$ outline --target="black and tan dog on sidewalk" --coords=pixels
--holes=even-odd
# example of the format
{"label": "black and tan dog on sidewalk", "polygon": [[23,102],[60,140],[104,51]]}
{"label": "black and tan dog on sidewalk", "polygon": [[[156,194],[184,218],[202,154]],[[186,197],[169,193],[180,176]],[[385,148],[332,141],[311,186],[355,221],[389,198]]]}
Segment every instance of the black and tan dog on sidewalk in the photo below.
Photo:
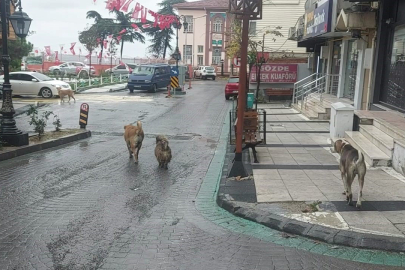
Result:
{"label": "black and tan dog on sidewalk", "polygon": [[156,137],[156,141],[155,154],[157,160],[160,168],[168,169],[168,165],[170,162],[172,158],[171,148],[169,147],[169,143],[168,139],[164,136],[163,135],[159,135]]}
{"label": "black and tan dog on sidewalk", "polygon": [[346,198],[349,205],[352,205],[352,194],[351,187],[353,182],[356,175],[358,176],[359,186],[358,201],[357,199],[356,207],[360,208],[362,200],[362,194],[364,183],[366,171],[366,166],[363,155],[360,150],[358,150],[351,145],[346,141],[339,139],[334,144],[334,149],[340,156],[340,162],[339,166],[344,186]]}

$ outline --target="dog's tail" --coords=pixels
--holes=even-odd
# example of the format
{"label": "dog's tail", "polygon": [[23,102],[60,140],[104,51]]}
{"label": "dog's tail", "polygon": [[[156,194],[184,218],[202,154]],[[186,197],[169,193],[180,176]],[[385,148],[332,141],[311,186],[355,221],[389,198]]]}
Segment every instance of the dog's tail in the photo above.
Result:
{"label": "dog's tail", "polygon": [[142,128],[142,124],[141,121],[137,121],[137,127],[141,129]]}
{"label": "dog's tail", "polygon": [[364,157],[360,150],[356,150],[358,151],[358,160],[356,162],[356,166],[357,166],[364,161]]}

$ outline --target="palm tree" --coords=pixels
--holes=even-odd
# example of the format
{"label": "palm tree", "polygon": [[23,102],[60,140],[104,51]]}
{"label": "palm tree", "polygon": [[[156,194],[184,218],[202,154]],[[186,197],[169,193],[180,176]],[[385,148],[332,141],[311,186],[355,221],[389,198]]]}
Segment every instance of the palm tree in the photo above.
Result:
{"label": "palm tree", "polygon": [[[95,23],[89,28],[93,30],[98,34],[98,38],[100,38],[101,42],[100,47],[101,45],[101,55],[103,55],[104,45],[104,41],[107,35],[109,34],[113,34],[113,35],[119,32],[120,31],[118,26],[114,21],[114,19],[108,18],[104,18],[96,11],[88,11],[87,14],[86,18],[89,19],[94,19]],[[100,63],[101,65],[102,58],[100,58]]]}
{"label": "palm tree", "polygon": [[[125,29],[126,30],[125,34],[122,35],[121,44],[121,49],[120,54],[122,60],[124,45],[125,42],[135,43],[133,42],[137,41],[141,43],[145,43],[145,39],[144,35],[136,31],[135,30],[132,26],[132,21],[131,23],[132,15],[131,17],[132,12],[125,14],[122,12],[115,9],[114,10],[110,12],[115,14],[117,27],[120,27],[120,31]],[[140,23],[136,23],[137,26],[141,29],[142,29],[142,25]]]}
{"label": "palm tree", "polygon": [[[173,29],[171,27],[160,31],[156,31],[148,33],[152,37],[151,39],[152,45],[149,46],[149,51],[153,56],[158,57],[162,56],[164,60],[166,56],[167,49],[172,50],[171,41],[173,37],[174,33]],[[178,15],[174,12],[173,5],[175,4],[187,2],[184,0],[164,0],[158,4],[160,7],[159,14],[166,15]]]}

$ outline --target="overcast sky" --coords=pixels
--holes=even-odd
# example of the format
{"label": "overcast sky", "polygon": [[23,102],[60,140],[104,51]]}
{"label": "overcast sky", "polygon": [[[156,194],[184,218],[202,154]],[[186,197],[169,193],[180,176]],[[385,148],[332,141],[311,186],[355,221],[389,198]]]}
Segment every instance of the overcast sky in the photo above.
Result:
{"label": "overcast sky", "polygon": [[[93,23],[93,20],[87,20],[86,15],[87,11],[94,10],[106,17],[112,16],[105,7],[105,0],[96,0],[96,4],[93,0],[22,0],[23,9],[33,20],[30,30],[36,33],[26,39],[35,45],[34,47],[42,49],[46,46],[51,46],[52,51],[59,51],[59,45],[63,43],[68,50],[72,42],[78,42],[78,32],[84,30],[86,26]],[[141,57],[146,55],[145,50],[150,43],[148,41],[144,44],[137,42],[133,44],[126,43],[124,47],[124,56],[135,57]],[[158,8],[156,4],[162,0],[139,1],[140,4],[153,11],[157,12]],[[132,3],[131,8],[134,6],[137,0]],[[77,46],[83,46],[79,42]]]}

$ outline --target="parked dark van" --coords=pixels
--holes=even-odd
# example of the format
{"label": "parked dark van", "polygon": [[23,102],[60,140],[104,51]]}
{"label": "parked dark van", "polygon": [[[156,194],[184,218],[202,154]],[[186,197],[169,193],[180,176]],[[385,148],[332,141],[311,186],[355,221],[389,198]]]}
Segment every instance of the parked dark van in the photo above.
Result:
{"label": "parked dark van", "polygon": [[129,77],[127,87],[132,94],[135,89],[143,90],[147,90],[150,92],[156,92],[157,89],[166,87],[170,84],[171,70],[170,66],[166,64],[149,64],[147,65],[143,65],[137,66]]}

